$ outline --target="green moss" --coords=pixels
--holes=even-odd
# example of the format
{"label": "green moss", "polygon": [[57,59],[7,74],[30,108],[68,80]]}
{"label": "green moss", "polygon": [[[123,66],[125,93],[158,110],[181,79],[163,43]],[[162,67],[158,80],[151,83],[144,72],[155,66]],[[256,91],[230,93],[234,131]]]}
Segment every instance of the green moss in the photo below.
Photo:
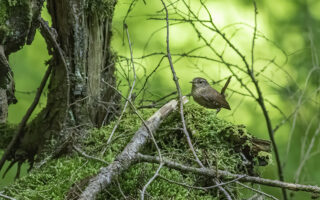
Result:
{"label": "green moss", "polygon": [[1,45],[3,41],[8,31],[9,31],[7,26],[4,24],[6,24],[7,16],[8,18],[7,13],[7,6],[5,1],[0,1],[0,43]]}
{"label": "green moss", "polygon": [[101,165],[92,161],[88,161],[84,158],[80,157],[65,157],[57,160],[52,160],[47,163],[46,166],[39,169],[35,171],[29,175],[22,178],[13,185],[7,188],[6,189],[6,193],[9,195],[15,196],[16,199],[62,199],[66,192],[71,187],[73,183],[83,178],[92,174],[96,173]]}
{"label": "green moss", "polygon": [[267,165],[273,161],[271,161],[272,155],[272,154],[268,152],[261,151],[257,153],[259,154],[255,157],[255,160],[258,165],[262,165],[263,166]]}
{"label": "green moss", "polygon": [[[140,195],[140,192],[143,187],[154,174],[157,169],[158,165],[152,164],[141,163],[132,167],[115,181],[105,192],[100,195],[98,199],[123,199],[122,195],[119,192],[119,184],[121,189],[128,199],[139,199]],[[189,199],[216,199],[216,192],[210,193],[198,190],[190,190],[190,189],[176,184],[170,183],[160,178],[158,178],[148,187],[146,197],[148,200],[151,195],[153,199],[178,199],[182,200]],[[175,170],[170,169],[166,168],[162,168],[159,174],[167,179],[174,180],[178,182],[182,182],[189,185],[194,185],[197,177],[191,174],[183,174]]]}
{"label": "green moss", "polygon": [[[17,38],[19,38],[19,35],[24,33],[26,34],[30,25],[31,21],[31,15],[32,17],[30,2],[29,0],[4,0],[0,1],[0,44],[8,43],[17,42]],[[20,40],[24,41],[24,37]],[[14,35],[14,34],[18,34],[18,35]]]}
{"label": "green moss", "polygon": [[[254,169],[255,159],[265,158],[269,154],[257,153],[259,158],[255,157],[250,153],[252,149],[249,145],[252,137],[246,130],[244,126],[238,126],[217,118],[215,111],[205,109],[196,105],[187,105],[185,108],[185,117],[189,132],[192,133],[192,140],[196,151],[200,159],[206,166],[210,166],[236,173],[252,173]],[[18,199],[63,199],[79,192],[74,192],[68,193],[73,184],[81,185],[86,183],[78,182],[95,173],[104,165],[97,161],[89,160],[78,155],[74,154],[66,157],[62,157],[56,160],[52,160],[39,169],[34,170],[30,175],[24,177],[5,189],[5,193]],[[88,133],[86,138],[81,138],[79,147],[88,154],[93,156],[102,158],[109,163],[113,161],[129,141],[134,133],[141,125],[141,121],[135,114],[127,113],[123,118],[113,138],[113,143],[109,146],[105,145],[115,124],[115,122],[99,130],[95,129]],[[180,113],[176,112],[170,115],[157,130],[156,139],[163,155],[167,157],[188,165],[197,166],[187,144],[184,134],[179,127],[181,127]],[[139,163],[129,169],[115,180],[112,185],[101,194],[100,199],[121,199],[122,195],[119,191],[119,185],[126,196],[131,199],[137,199],[144,184],[152,177],[158,166],[157,164]],[[220,199],[217,190],[212,190],[205,192],[197,190],[193,190],[174,184],[169,183],[162,179],[158,178],[149,186],[147,193],[156,199]],[[211,179],[192,174],[183,173],[163,167],[159,173],[166,178],[191,185],[202,186],[208,186],[213,184]],[[151,142],[141,152],[150,155],[158,155],[154,146]],[[235,185],[228,185],[228,188],[236,197],[239,193]],[[244,160],[241,154],[244,149],[252,156]],[[149,117],[155,110],[149,110],[143,113],[145,119]],[[251,166],[246,163],[252,161]],[[105,152],[103,156],[100,155]]]}
{"label": "green moss", "polygon": [[[27,176],[23,177],[10,186],[5,188],[6,194],[13,196],[17,199],[64,199],[72,185],[73,184],[93,174],[97,173],[99,169],[104,165],[99,162],[93,161],[74,154],[70,156],[60,158],[55,160],[51,160],[39,169],[34,170]],[[134,114],[126,114],[123,119],[118,128],[115,135],[114,140],[111,145],[107,148],[103,158],[107,162],[112,162],[117,154],[121,152],[121,151],[128,142],[134,133],[141,125],[141,121]],[[105,148],[107,140],[115,122],[113,122],[109,125],[100,130],[95,129],[90,132],[80,148],[88,154],[99,157],[101,151]],[[150,115],[147,112],[146,115]]]}
{"label": "green moss", "polygon": [[6,3],[5,1],[1,1],[0,4],[0,23],[1,25],[4,24],[7,18],[7,8]]}
{"label": "green moss", "polygon": [[87,7],[86,5],[89,14],[96,14],[99,16],[107,17],[111,17],[113,16],[113,12],[116,1],[117,0],[88,0],[87,3]]}

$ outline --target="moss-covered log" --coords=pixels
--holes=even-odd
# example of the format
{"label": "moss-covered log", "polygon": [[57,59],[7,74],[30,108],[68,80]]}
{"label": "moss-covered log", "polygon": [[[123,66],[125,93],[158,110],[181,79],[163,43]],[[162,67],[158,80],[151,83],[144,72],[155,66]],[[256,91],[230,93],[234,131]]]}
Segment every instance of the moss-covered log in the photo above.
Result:
{"label": "moss-covered log", "polygon": [[[187,125],[192,135],[195,149],[201,160],[207,167],[214,167],[234,173],[249,174],[258,174],[257,167],[260,154],[255,153],[252,137],[243,126],[235,125],[217,118],[215,111],[205,109],[196,105],[186,105],[185,114]],[[5,189],[7,195],[19,198],[26,197],[32,199],[74,199],[86,185],[91,176],[97,173],[104,163],[88,159],[77,154],[73,154],[50,161],[40,168],[35,170],[28,176],[24,177]],[[101,158],[110,164],[124,148],[141,125],[141,121],[134,113],[127,113],[123,118],[110,145],[106,147],[106,143],[113,128],[115,121],[105,127],[91,131],[78,147],[89,155]],[[187,165],[197,167],[180,127],[179,113],[175,112],[169,116],[157,130],[155,134],[163,156]],[[121,199],[122,197],[119,191],[119,184],[124,194],[129,198],[135,199],[139,197],[139,191],[157,169],[157,164],[140,163],[131,167],[119,177],[100,195],[100,199]],[[179,197],[183,199],[217,199],[217,191],[206,192],[195,190],[190,190],[179,185],[169,184],[164,180],[158,179],[149,186],[147,193],[160,199],[169,199],[175,197]],[[213,185],[212,179],[190,173],[185,173],[170,169],[164,168],[159,172],[162,176],[191,185],[204,186]],[[151,141],[141,152],[150,155],[158,155],[154,146]],[[265,151],[263,158],[265,164],[269,163],[271,155]],[[148,118],[154,111],[144,111],[144,118]],[[239,196],[237,188],[229,187],[235,196]],[[241,152],[248,149],[247,154]],[[242,138],[231,140],[229,138]]]}

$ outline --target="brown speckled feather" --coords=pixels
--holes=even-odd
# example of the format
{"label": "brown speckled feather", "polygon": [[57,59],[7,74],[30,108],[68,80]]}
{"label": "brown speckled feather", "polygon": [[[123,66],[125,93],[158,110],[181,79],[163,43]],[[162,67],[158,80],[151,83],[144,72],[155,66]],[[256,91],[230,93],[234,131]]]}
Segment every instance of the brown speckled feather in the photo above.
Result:
{"label": "brown speckled feather", "polygon": [[210,87],[206,90],[211,91],[209,92],[204,95],[203,96],[204,99],[209,102],[213,102],[218,105],[216,106],[218,107],[213,107],[215,108],[219,108],[221,107],[231,110],[231,109],[228,103],[225,99],[226,98],[214,89],[209,86],[207,87]]}

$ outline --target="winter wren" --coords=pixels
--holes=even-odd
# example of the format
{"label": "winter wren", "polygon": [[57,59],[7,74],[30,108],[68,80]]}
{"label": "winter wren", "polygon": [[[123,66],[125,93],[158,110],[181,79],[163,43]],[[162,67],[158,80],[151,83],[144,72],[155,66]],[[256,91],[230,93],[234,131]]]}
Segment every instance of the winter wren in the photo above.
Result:
{"label": "winter wren", "polygon": [[225,96],[214,89],[210,86],[206,79],[198,77],[192,80],[192,90],[191,94],[194,100],[199,104],[207,108],[215,109],[219,112],[221,108],[225,108],[231,110],[231,109],[228,103],[225,98]]}

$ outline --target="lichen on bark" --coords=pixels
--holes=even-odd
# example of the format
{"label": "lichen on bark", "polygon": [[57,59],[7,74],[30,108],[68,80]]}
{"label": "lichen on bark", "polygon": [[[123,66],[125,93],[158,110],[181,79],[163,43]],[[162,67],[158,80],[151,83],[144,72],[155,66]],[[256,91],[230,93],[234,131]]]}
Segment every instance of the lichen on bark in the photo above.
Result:
{"label": "lichen on bark", "polygon": [[5,45],[6,54],[19,50],[25,43],[30,30],[33,14],[33,10],[41,9],[41,6],[36,8],[35,9],[34,4],[37,5],[33,1],[25,0],[5,0],[0,2],[0,39],[1,45]]}

